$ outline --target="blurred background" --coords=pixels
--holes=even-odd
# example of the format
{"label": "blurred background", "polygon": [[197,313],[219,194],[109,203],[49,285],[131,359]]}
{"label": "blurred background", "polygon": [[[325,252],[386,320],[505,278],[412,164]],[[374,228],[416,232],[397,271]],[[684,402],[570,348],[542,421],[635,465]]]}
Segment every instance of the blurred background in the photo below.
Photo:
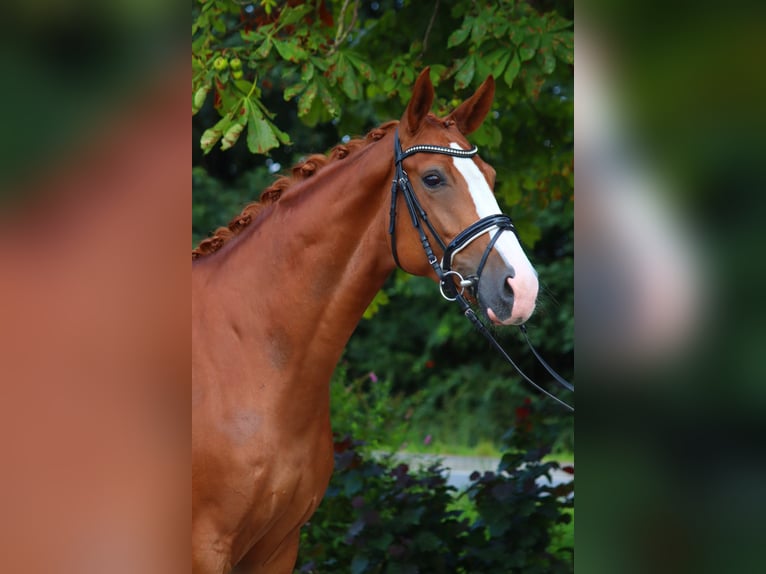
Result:
{"label": "blurred background", "polygon": [[763,440],[764,400],[763,323],[758,302],[763,281],[762,244],[764,119],[759,61],[764,47],[762,6],[735,9],[717,4],[608,3],[588,1],[578,5],[576,25],[576,106],[575,122],[578,196],[576,236],[579,259],[576,273],[579,406],[577,428],[579,485],[576,569],[586,572],[757,572],[765,563],[757,532],[765,509]]}
{"label": "blurred background", "polygon": [[0,126],[0,450],[3,460],[0,482],[0,569],[9,572],[188,572],[190,393],[188,235],[191,179],[189,155],[188,90],[190,79],[187,31],[171,27],[176,15],[164,4],[138,2],[66,3],[47,0],[13,1],[4,4],[0,40]]}

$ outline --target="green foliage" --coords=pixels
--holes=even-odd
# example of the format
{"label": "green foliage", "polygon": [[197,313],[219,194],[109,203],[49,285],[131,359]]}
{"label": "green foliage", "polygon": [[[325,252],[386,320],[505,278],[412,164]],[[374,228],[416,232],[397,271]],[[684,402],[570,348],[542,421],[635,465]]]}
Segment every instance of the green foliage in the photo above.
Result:
{"label": "green foliage", "polygon": [[567,573],[573,571],[573,549],[565,545],[561,528],[572,521],[573,483],[552,487],[544,481],[536,482],[558,466],[553,462],[542,462],[555,432],[547,415],[527,405],[517,415],[514,425],[507,435],[508,447],[496,472],[474,473],[467,491],[459,495],[449,486],[439,464],[418,471],[386,458],[377,460],[360,452],[360,444],[347,437],[336,441],[335,472],[323,502],[303,530],[297,572],[436,573]]}
{"label": "green foliage", "polygon": [[408,422],[402,415],[402,397],[393,397],[390,382],[381,379],[372,371],[352,379],[348,378],[348,364],[343,360],[337,367],[330,384],[331,402],[331,417],[334,433],[341,436],[355,436],[364,437],[366,448],[377,449],[383,448],[395,450],[404,442]]}
{"label": "green foliage", "polygon": [[[233,133],[230,141],[236,141],[241,130],[228,131],[235,124],[249,129],[248,147],[252,153],[266,153],[291,139],[278,127],[264,96],[277,85],[285,101],[293,102],[299,120],[309,126],[343,117],[352,103],[364,99],[380,102],[382,110],[391,99],[406,100],[416,74],[427,65],[432,65],[432,79],[438,83],[450,82],[458,94],[491,74],[505,83],[508,89],[499,93],[499,109],[510,109],[525,99],[538,100],[547,81],[558,81],[557,71],[573,63],[573,23],[556,10],[540,11],[526,2],[503,0],[487,5],[465,0],[447,5],[409,2],[362,5],[359,0],[328,5],[323,1],[306,2],[291,6],[275,0],[247,3],[236,0],[198,0],[193,6],[192,18],[193,115],[199,112],[210,92],[214,97],[214,107],[222,119],[207,127],[199,143],[207,154],[225,133]],[[498,150],[503,130],[495,129],[476,143]],[[443,99],[438,102],[443,111],[456,102]],[[234,144],[224,141],[225,150]]]}

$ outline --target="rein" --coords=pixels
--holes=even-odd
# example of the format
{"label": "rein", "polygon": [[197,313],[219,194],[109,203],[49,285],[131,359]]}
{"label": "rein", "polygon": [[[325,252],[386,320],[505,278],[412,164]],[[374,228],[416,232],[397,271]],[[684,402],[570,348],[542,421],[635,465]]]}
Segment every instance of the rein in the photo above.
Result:
{"label": "rein", "polygon": [[[464,294],[466,287],[474,295],[478,293],[478,286],[487,258],[503,231],[517,232],[508,215],[496,214],[479,219],[458,234],[449,244],[445,244],[433,226],[415,194],[411,183],[402,163],[404,159],[417,153],[435,153],[461,158],[471,158],[479,152],[476,146],[469,150],[423,144],[402,150],[397,128],[394,139],[395,176],[392,185],[389,232],[391,239],[392,255],[397,266],[402,269],[398,256],[396,244],[396,215],[398,192],[402,194],[413,226],[417,231],[427,259],[438,277],[440,292],[446,300],[456,302],[463,313],[473,325],[528,383],[572,412],[574,408],[530,379],[511,358],[476,314]],[[451,267],[455,255],[483,234],[491,232],[496,229],[485,250],[475,273],[465,278]],[[574,392],[574,387],[547,364],[531,344],[525,325],[520,325],[520,329],[533,354],[540,363],[563,388]],[[443,251],[442,261],[436,257],[426,231],[426,227]],[[458,292],[455,279],[460,287]]]}

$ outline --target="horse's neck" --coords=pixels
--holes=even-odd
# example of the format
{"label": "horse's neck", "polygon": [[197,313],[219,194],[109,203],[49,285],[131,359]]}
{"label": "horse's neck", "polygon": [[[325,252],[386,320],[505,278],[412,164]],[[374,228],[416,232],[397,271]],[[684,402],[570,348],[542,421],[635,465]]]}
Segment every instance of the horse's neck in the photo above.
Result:
{"label": "horse's neck", "polygon": [[330,164],[297,188],[286,191],[267,216],[230,251],[217,273],[225,274],[223,295],[232,307],[232,320],[238,322],[237,331],[254,336],[241,340],[275,348],[265,353],[271,366],[287,379],[314,380],[326,394],[326,382],[361,316],[394,267],[387,238],[389,189],[393,170],[389,136],[344,159]]}

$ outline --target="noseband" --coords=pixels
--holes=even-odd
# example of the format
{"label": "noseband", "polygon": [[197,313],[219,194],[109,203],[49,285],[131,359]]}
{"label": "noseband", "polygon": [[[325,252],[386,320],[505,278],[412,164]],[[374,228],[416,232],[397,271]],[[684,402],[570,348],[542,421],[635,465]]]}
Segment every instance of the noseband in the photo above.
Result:
{"label": "noseband", "polygon": [[[404,159],[417,153],[432,153],[461,158],[471,158],[479,152],[476,146],[468,150],[424,144],[418,145],[402,150],[397,128],[394,138],[394,152],[395,176],[392,185],[389,231],[393,258],[397,266],[403,269],[398,258],[396,235],[396,216],[398,193],[402,194],[413,226],[417,231],[426,256],[438,279],[442,296],[449,301],[457,302],[464,314],[471,322],[521,375],[531,385],[572,411],[572,407],[531,380],[516,364],[500,345],[474,312],[464,294],[466,287],[475,297],[478,293],[478,285],[488,257],[503,231],[517,232],[509,216],[501,214],[494,214],[480,219],[461,231],[448,245],[444,242],[428,218],[427,214],[418,200],[402,163]],[[482,235],[495,230],[485,249],[475,273],[465,278],[452,268],[453,257]],[[543,366],[564,388],[573,391],[574,387],[551,368],[536,351],[527,337],[525,325],[520,325],[521,330],[534,355]],[[436,257],[426,231],[426,227],[443,252],[441,261]]]}

